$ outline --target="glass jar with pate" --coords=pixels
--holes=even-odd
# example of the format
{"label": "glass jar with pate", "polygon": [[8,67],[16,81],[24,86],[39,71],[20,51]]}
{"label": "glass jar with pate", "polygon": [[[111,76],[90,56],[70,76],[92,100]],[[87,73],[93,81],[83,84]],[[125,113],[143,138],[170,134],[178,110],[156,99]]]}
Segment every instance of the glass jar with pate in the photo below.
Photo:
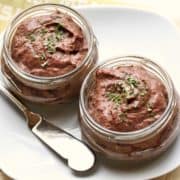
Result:
{"label": "glass jar with pate", "polygon": [[15,17],[7,28],[5,32],[3,46],[1,55],[2,67],[2,71],[4,79],[10,90],[11,90],[17,95],[29,101],[47,104],[68,102],[78,96],[81,84],[87,73],[93,68],[96,63],[98,55],[95,37],[91,28],[85,19],[79,13],[72,9],[63,5],[57,4],[40,4],[27,9]]}
{"label": "glass jar with pate", "polygon": [[95,68],[88,74],[83,83],[81,88],[79,105],[80,111],[80,122],[82,134],[84,138],[87,142],[94,150],[99,152],[109,158],[123,160],[143,160],[152,158],[165,151],[176,138],[180,128],[180,119],[178,113],[178,105],[177,96],[175,92],[174,86],[168,74],[158,65],[152,61],[143,57],[129,56],[125,56],[110,60]]}

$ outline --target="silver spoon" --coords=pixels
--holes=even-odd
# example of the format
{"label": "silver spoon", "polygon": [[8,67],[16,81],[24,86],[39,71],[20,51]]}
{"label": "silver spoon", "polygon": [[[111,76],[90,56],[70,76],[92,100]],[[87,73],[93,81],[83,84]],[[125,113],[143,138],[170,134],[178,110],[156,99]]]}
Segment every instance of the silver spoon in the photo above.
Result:
{"label": "silver spoon", "polygon": [[47,121],[39,114],[32,112],[17,98],[1,84],[0,85],[0,91],[14,103],[23,113],[24,114],[27,121],[28,126],[34,134],[54,151],[63,158],[67,160],[68,164],[69,167],[76,171],[86,171],[93,167],[93,166],[95,162],[95,156],[93,152],[81,141],[76,138],[67,132],[55,126]]}

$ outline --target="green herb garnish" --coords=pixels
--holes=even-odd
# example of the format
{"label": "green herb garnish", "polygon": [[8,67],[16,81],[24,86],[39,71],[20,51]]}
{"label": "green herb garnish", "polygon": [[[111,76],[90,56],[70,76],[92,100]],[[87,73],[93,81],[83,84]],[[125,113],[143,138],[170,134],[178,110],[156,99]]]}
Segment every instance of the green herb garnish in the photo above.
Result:
{"label": "green herb garnish", "polygon": [[136,87],[138,87],[139,82],[134,78],[132,76],[128,76],[126,80],[128,85]]}
{"label": "green herb garnish", "polygon": [[[48,52],[51,54],[55,53],[56,51],[56,42],[60,40],[61,40],[63,33],[62,27],[63,28],[60,24],[56,24],[58,25],[55,27],[55,34],[52,34],[48,37],[47,38],[45,44],[46,47]],[[43,35],[48,32],[47,31],[46,29],[42,29],[41,32],[42,36]]]}
{"label": "green herb garnish", "polygon": [[40,67],[44,67],[43,68],[47,66],[48,65],[48,61],[46,61],[40,65],[42,66]]}
{"label": "green herb garnish", "polygon": [[48,32],[47,29],[43,28],[40,30],[41,37],[42,36],[43,36]]}
{"label": "green herb garnish", "polygon": [[106,95],[108,99],[108,100],[112,101],[117,104],[120,104],[122,99],[120,94],[118,93],[116,93],[108,92]]}
{"label": "green herb garnish", "polygon": [[57,33],[56,31],[56,38],[58,41],[62,39],[63,32],[62,31],[58,31]]}
{"label": "green herb garnish", "polygon": [[49,53],[53,54],[56,50],[56,49],[53,36],[49,36],[47,39],[47,41],[46,46]]}
{"label": "green herb garnish", "polygon": [[[134,78],[134,77],[130,75],[126,75],[126,76],[124,81],[120,80],[120,81],[114,84],[110,85],[107,90],[108,90],[107,96],[109,100],[110,100],[116,103],[116,104],[120,104],[120,103],[124,102],[128,104],[133,102],[136,97],[141,93],[142,96],[144,96],[146,92],[144,90],[144,86],[143,88],[139,86],[140,84],[140,82]],[[142,92],[139,90],[142,89]]]}
{"label": "green herb garnish", "polygon": [[40,57],[40,60],[43,61],[46,59],[46,54],[43,52],[42,52],[39,57]]}
{"label": "green herb garnish", "polygon": [[36,40],[35,38],[35,35],[34,34],[30,34],[26,37],[32,42]]}
{"label": "green herb garnish", "polygon": [[152,112],[153,109],[152,104],[148,103],[147,106],[147,110],[148,112]]}
{"label": "green herb garnish", "polygon": [[55,32],[56,38],[58,41],[62,39],[63,32],[62,28],[63,29],[62,25],[58,24],[57,25],[55,29]]}

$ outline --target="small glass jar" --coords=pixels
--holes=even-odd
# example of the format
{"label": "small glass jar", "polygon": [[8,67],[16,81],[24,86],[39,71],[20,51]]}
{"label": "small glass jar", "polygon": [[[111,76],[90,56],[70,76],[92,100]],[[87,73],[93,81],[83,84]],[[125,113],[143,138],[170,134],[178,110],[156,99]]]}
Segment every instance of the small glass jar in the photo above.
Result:
{"label": "small glass jar", "polygon": [[[135,161],[149,159],[154,157],[166,150],[175,139],[177,137],[180,127],[180,119],[178,113],[177,98],[173,84],[168,74],[158,65],[152,61],[148,59],[142,57],[130,56],[124,56],[108,61],[103,64],[98,66],[91,71],[87,76],[84,81],[81,88],[79,105],[80,111],[80,121],[81,129],[83,137],[92,148],[96,151],[101,153],[107,157],[113,159],[124,160],[128,161],[131,160]],[[166,108],[162,115],[158,119],[148,126],[142,129],[134,131],[128,132],[121,132],[113,131],[103,127],[94,120],[88,111],[88,93],[90,88],[93,87],[93,83],[95,82],[95,77],[97,69],[105,67],[127,66],[128,65],[138,65],[144,68],[148,71],[152,73],[161,80],[165,87],[167,91],[168,97],[168,103]]]}
{"label": "small glass jar", "polygon": [[[1,55],[2,67],[2,71],[4,79],[9,89],[14,92],[18,96],[30,101],[39,103],[48,104],[61,103],[68,102],[77,97],[79,94],[81,84],[86,75],[95,65],[97,61],[98,56],[96,40],[93,32],[91,28],[87,22],[79,13],[72,9],[66,6],[58,4],[42,4],[31,7],[25,10],[15,17],[7,28],[4,35],[4,41]],[[80,26],[86,39],[88,47],[88,51],[86,55],[81,64],[71,71],[63,75],[53,77],[49,77],[35,76],[23,71],[13,60],[11,56],[11,45],[13,36],[19,24],[24,20],[30,17],[31,18],[36,16],[47,15],[57,10],[61,11],[60,12],[68,14],[73,20],[76,24]]]}

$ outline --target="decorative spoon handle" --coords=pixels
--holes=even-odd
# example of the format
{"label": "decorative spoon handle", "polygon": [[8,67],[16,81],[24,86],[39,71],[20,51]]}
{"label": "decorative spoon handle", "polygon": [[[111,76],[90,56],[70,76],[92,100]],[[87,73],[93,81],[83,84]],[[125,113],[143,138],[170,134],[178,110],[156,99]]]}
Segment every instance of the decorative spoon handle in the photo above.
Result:
{"label": "decorative spoon handle", "polygon": [[0,91],[14,103],[24,114],[26,118],[29,127],[36,136],[43,142],[47,145],[54,151],[63,158],[67,160],[68,162],[69,167],[77,171],[85,171],[89,169],[94,166],[95,160],[95,156],[93,152],[88,148],[88,146],[67,132],[55,126],[44,119],[40,114],[34,113],[28,110],[28,108],[17,98],[1,84],[0,85]]}

